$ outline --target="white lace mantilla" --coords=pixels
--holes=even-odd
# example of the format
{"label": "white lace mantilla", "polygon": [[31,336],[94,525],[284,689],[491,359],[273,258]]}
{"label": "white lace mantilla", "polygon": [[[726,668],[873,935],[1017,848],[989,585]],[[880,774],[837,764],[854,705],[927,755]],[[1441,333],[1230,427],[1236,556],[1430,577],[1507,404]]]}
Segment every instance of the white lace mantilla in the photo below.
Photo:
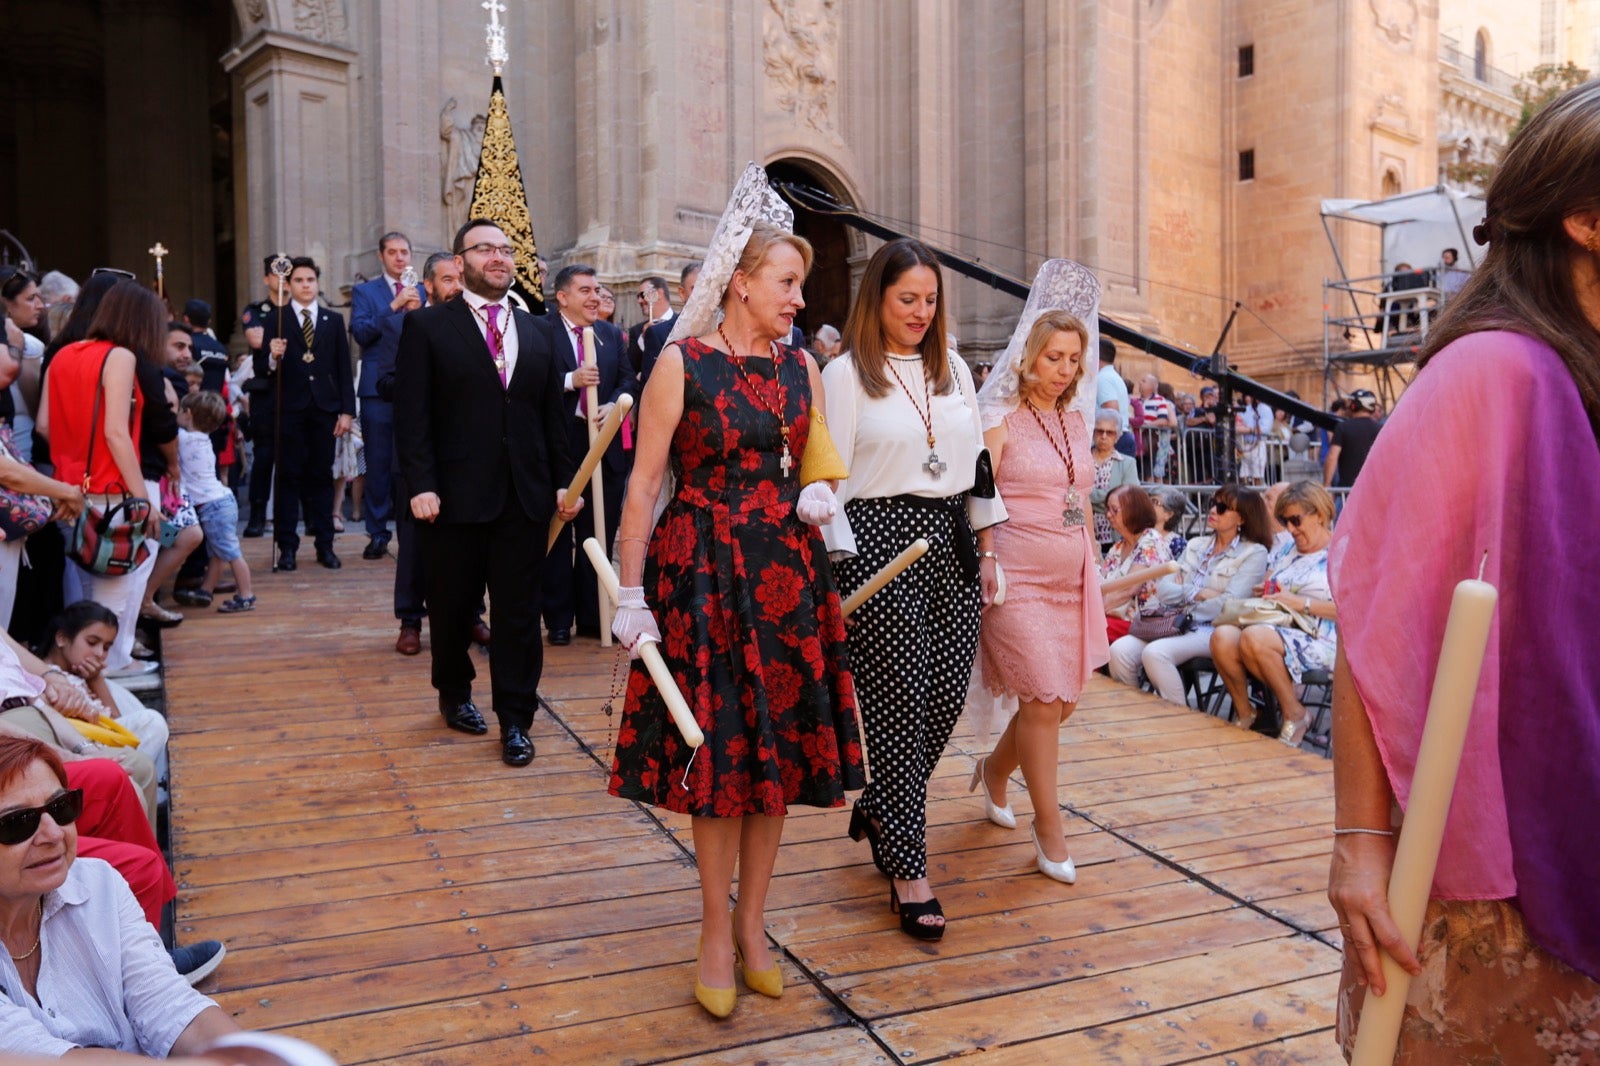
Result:
{"label": "white lace mantilla", "polygon": [[693,292],[676,320],[668,344],[710,333],[720,321],[721,307],[726,289],[743,253],[755,222],[765,221],[793,233],[794,212],[770,185],[764,168],[752,161],[738,180],[716,228]]}
{"label": "white lace mantilla", "polygon": [[1038,317],[1047,311],[1064,310],[1079,318],[1088,329],[1088,342],[1083,356],[1084,372],[1071,406],[1081,412],[1087,425],[1092,425],[1095,400],[1095,379],[1098,368],[1098,310],[1101,293],[1100,283],[1088,268],[1068,259],[1051,259],[1042,264],[1035,277],[1023,310],[1008,345],[994,363],[993,368],[978,395],[982,427],[986,431],[1000,424],[1020,404],[1020,365],[1028,335]]}

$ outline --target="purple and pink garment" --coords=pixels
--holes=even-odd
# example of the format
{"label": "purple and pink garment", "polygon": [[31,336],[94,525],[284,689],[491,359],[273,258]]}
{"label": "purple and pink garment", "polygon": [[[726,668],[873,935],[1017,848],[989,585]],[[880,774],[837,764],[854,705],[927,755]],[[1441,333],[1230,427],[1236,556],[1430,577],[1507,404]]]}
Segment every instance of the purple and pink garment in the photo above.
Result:
{"label": "purple and pink garment", "polygon": [[1536,339],[1506,331],[1468,335],[1441,351],[1409,387],[1377,439],[1336,529],[1329,563],[1342,643],[1397,801],[1405,808],[1454,585],[1488,562],[1483,574],[1500,595],[1433,886],[1435,899],[1515,899],[1536,942],[1594,980],[1600,978],[1600,614],[1600,451],[1573,380],[1555,351]]}

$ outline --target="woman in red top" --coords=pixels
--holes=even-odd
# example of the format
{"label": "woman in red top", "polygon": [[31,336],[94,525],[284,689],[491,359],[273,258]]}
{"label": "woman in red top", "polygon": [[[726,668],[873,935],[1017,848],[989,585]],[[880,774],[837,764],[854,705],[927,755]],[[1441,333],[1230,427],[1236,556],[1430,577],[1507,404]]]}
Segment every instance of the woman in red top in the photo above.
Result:
{"label": "woman in red top", "polygon": [[[105,510],[127,497],[146,495],[139,459],[139,426],[143,405],[150,400],[135,386],[136,359],[150,359],[164,350],[167,314],[157,294],[130,280],[117,283],[106,293],[89,329],[87,340],[66,346],[56,354],[46,373],[38,431],[49,438],[57,478],[71,484],[84,485],[89,502]],[[126,576],[94,575],[80,568],[84,597],[98,601],[119,616],[118,636],[107,658],[107,669],[113,671],[129,666],[138,610],[155,556],[153,552],[144,564]],[[159,510],[153,507],[145,529],[147,538],[159,536]],[[92,424],[97,389],[101,391],[99,424]]]}

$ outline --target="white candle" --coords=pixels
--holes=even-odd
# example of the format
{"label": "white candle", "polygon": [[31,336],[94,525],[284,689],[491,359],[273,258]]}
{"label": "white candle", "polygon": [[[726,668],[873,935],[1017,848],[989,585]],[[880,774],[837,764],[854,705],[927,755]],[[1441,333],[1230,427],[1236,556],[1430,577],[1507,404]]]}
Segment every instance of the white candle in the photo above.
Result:
{"label": "white candle", "polygon": [[[1418,944],[1497,599],[1496,588],[1480,580],[1464,580],[1455,588],[1388,891],[1388,905],[1400,932],[1414,952]],[[1411,976],[1379,947],[1387,993],[1380,997],[1367,991],[1351,1066],[1385,1066],[1393,1062]]]}
{"label": "white candle", "polygon": [[[689,747],[697,748],[704,743],[704,736],[654,641],[646,640],[639,645],[639,655],[665,702],[670,716]],[[619,593],[619,578],[596,539],[591,537],[584,541],[582,547],[594,567],[598,580],[610,602],[615,603]]]}
{"label": "white candle", "polygon": [[[593,499],[596,505],[591,516],[595,536],[603,546],[611,543],[607,536],[606,523],[603,466],[592,467]],[[584,411],[589,442],[592,449],[600,434],[598,389],[596,385],[588,385],[584,391],[585,398]],[[602,596],[598,605],[600,617],[600,642],[603,647],[610,647],[612,643],[611,624],[613,613],[612,605]],[[583,329],[583,356],[580,366],[592,363],[598,365],[595,331],[591,325]]]}

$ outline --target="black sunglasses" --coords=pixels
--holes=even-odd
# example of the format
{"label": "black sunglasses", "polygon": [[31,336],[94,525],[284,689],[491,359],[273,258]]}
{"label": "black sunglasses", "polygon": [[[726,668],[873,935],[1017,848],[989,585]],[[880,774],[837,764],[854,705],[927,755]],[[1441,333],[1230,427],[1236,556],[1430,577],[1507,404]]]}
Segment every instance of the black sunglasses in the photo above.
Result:
{"label": "black sunglasses", "polygon": [[1233,508],[1230,504],[1213,498],[1209,509],[1219,514],[1227,514]]}
{"label": "black sunglasses", "polygon": [[37,832],[43,815],[48,814],[57,825],[63,827],[73,824],[82,813],[84,793],[80,788],[59,793],[42,806],[15,810],[0,816],[0,845],[10,846],[23,843],[31,839]]}
{"label": "black sunglasses", "polygon": [[1282,520],[1285,525],[1293,529],[1300,529],[1306,515],[1302,514],[1285,516]]}

